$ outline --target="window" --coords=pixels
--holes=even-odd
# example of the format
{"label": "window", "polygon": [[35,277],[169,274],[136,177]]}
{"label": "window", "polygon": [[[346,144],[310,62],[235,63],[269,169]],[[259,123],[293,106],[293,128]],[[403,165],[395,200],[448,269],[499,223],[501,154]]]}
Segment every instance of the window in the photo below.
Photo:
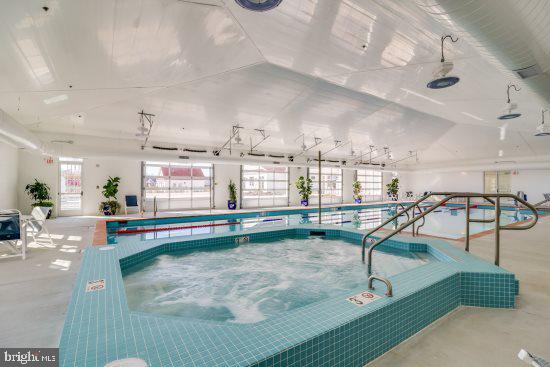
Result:
{"label": "window", "polygon": [[[322,168],[321,175],[322,203],[328,204],[339,203],[343,203],[342,186],[342,170],[337,168]],[[318,203],[318,168],[309,168],[309,177],[312,181],[312,194],[310,199],[312,203]]]}
{"label": "window", "polygon": [[382,172],[378,171],[370,170],[366,169],[357,170],[357,181],[361,182],[362,190],[363,200],[366,201],[382,200],[383,196],[382,191]]}
{"label": "window", "polygon": [[241,204],[243,208],[265,207],[284,206],[288,206],[288,167],[276,166],[243,165],[242,168],[241,178],[242,200]]}
{"label": "window", "polygon": [[159,162],[145,162],[143,165],[143,190],[145,201],[145,210],[153,210],[153,200],[156,198],[158,210],[168,210],[201,208],[210,208],[212,203],[212,183],[213,169],[211,164],[202,163],[192,164],[169,163]]}

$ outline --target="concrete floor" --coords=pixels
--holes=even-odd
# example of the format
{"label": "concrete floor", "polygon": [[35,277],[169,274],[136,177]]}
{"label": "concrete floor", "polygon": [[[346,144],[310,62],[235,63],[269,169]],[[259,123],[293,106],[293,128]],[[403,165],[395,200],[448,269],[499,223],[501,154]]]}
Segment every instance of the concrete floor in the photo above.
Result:
{"label": "concrete floor", "polygon": [[[520,293],[517,310],[502,310],[475,308],[461,308],[422,331],[373,362],[368,366],[471,366],[522,366],[516,355],[521,347],[550,360],[550,265],[550,216],[541,219],[535,228],[528,231],[502,231],[501,265],[516,274],[520,281]],[[99,217],[75,217],[50,220],[47,225],[54,237],[54,247],[41,238],[38,244],[31,242],[27,260],[14,259],[0,259],[0,347],[57,347],[73,285],[82,257],[81,251],[91,243],[95,222]],[[471,240],[472,253],[488,260],[493,261],[494,248],[493,235]]]}
{"label": "concrete floor", "polygon": [[[544,217],[533,229],[526,231],[501,231],[501,266],[515,273],[520,282],[520,295],[517,299],[517,308],[513,310],[506,310],[466,307],[462,307],[409,339],[368,365],[377,367],[420,366],[424,367],[459,366],[475,367],[480,366],[527,366],[517,358],[517,353],[523,348],[550,361],[550,217]],[[470,245],[471,253],[489,261],[494,261],[494,238],[492,234],[472,240]],[[462,247],[460,243],[455,244]]]}

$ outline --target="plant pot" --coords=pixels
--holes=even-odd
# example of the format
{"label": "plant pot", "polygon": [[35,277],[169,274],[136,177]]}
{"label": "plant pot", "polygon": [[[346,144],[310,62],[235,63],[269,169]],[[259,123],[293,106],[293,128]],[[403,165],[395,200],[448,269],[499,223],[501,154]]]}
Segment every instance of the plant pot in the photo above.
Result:
{"label": "plant pot", "polygon": [[309,203],[308,199],[304,199],[306,200],[301,200],[301,206],[306,206],[306,208],[309,204]]}
{"label": "plant pot", "polygon": [[46,206],[38,206],[40,209],[44,214],[46,219],[50,219],[52,214],[52,207]]}
{"label": "plant pot", "polygon": [[361,204],[362,203],[362,199],[360,198],[354,198],[354,202],[357,204]]}
{"label": "plant pot", "polygon": [[228,209],[231,210],[236,210],[237,205],[236,201],[228,200]]}
{"label": "plant pot", "polygon": [[110,216],[112,214],[111,212],[111,208],[109,204],[104,204],[102,210],[104,215],[106,216]]}

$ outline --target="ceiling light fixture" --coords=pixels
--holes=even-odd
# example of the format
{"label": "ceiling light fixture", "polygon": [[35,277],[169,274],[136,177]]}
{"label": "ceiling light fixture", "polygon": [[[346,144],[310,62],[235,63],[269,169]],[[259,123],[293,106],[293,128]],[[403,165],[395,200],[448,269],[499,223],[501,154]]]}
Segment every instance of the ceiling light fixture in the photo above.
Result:
{"label": "ceiling light fixture", "polygon": [[515,84],[509,84],[507,87],[507,101],[503,114],[497,117],[499,118],[497,119],[504,120],[513,119],[518,117],[521,116],[521,113],[513,112],[518,107],[516,103],[512,103],[510,99],[510,89],[512,88],[516,91],[520,91],[521,89],[522,88],[518,88]]}
{"label": "ceiling light fixture", "polygon": [[427,87],[431,89],[440,89],[449,87],[454,85],[459,82],[460,78],[455,76],[447,76],[447,74],[451,72],[453,68],[453,63],[450,61],[445,61],[444,52],[444,40],[449,39],[454,43],[458,41],[459,38],[453,39],[452,35],[446,35],[441,37],[441,64],[438,66],[433,75],[434,79],[427,84]]}
{"label": "ceiling light fixture", "polygon": [[541,112],[542,117],[542,121],[540,125],[537,128],[537,134],[536,132],[534,136],[539,136],[537,137],[544,136],[550,136],[550,131],[546,131],[545,129],[544,120],[544,114],[549,111],[546,109],[542,109],[542,114]]}
{"label": "ceiling light fixture", "polygon": [[235,0],[237,4],[246,9],[259,12],[267,11],[272,9],[278,6],[283,0]]}
{"label": "ceiling light fixture", "polygon": [[64,101],[68,99],[68,97],[66,94],[63,94],[59,95],[49,98],[43,100],[46,105],[47,103],[47,105],[55,103]]}
{"label": "ceiling light fixture", "polygon": [[406,88],[399,88],[403,91],[416,96],[427,100],[433,103],[440,105],[444,105],[445,104],[441,102],[436,100],[429,97],[413,91]]}

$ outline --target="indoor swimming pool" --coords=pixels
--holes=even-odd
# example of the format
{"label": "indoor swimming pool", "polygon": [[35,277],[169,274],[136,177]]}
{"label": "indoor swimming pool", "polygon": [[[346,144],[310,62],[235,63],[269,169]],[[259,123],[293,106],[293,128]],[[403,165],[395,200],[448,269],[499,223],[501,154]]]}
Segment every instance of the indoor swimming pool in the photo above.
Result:
{"label": "indoor swimming pool", "polygon": [[[280,240],[266,240],[219,248],[182,251],[176,254],[165,254],[125,270],[123,276],[129,308],[135,311],[154,313],[196,319],[236,323],[255,323],[310,304],[339,295],[343,297],[351,290],[366,284],[367,278],[365,267],[358,259],[358,246],[361,242],[343,238],[291,237]],[[425,264],[433,257],[426,253],[417,253],[388,247],[374,254],[376,273],[387,277]]]}
{"label": "indoor swimming pool", "polygon": [[[276,210],[231,214],[211,215],[117,221],[107,221],[107,242],[110,244],[161,239],[218,234],[264,228],[266,229],[284,226],[314,224],[318,223],[318,213],[316,209],[309,208],[298,210]],[[373,204],[358,206],[344,206],[323,208],[321,223],[347,228],[366,230],[374,228],[389,218],[395,215],[401,208],[393,204]],[[449,239],[459,239],[465,236],[465,210],[463,205],[451,204],[439,208],[426,216],[425,224],[421,226],[419,233],[427,235]],[[503,207],[501,213],[501,224],[506,225],[526,220],[531,218],[529,211],[510,207]],[[477,205],[471,208],[470,213],[472,219],[487,219],[494,218],[494,207]],[[471,223],[470,228],[470,235],[477,234],[494,228],[494,223]],[[407,221],[407,217],[404,213],[398,220],[385,225],[385,229],[393,229],[400,224]],[[403,231],[411,233],[413,228],[409,227]],[[421,210],[425,210],[428,206],[423,206]],[[423,223],[419,221],[417,226]]]}

